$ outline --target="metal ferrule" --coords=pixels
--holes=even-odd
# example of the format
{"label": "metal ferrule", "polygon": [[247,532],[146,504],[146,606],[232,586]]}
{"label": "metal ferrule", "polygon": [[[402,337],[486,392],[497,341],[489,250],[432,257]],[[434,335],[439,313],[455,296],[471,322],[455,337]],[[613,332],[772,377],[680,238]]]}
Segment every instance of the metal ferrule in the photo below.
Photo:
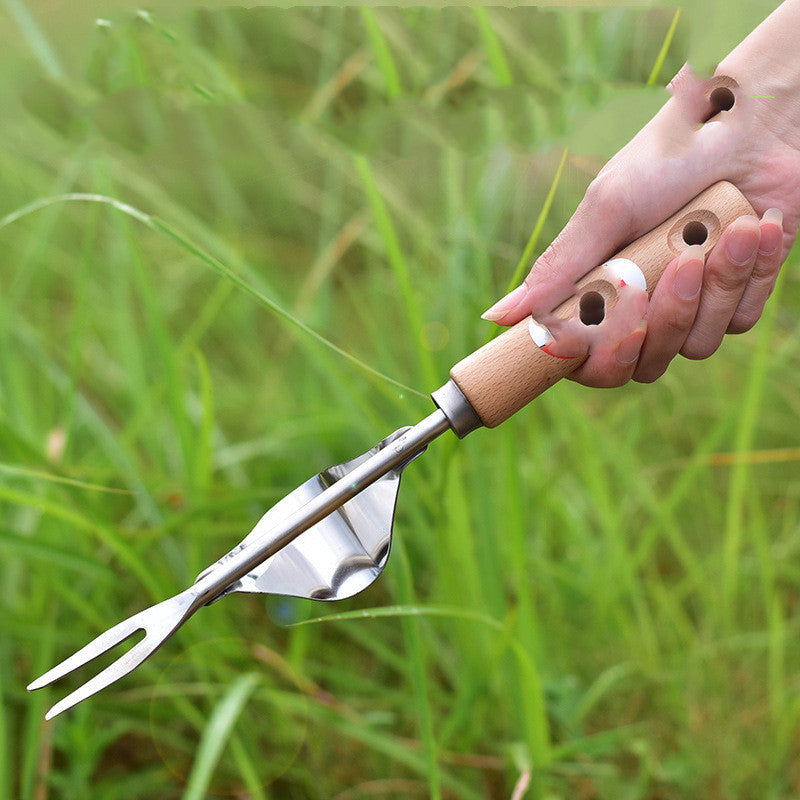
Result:
{"label": "metal ferrule", "polygon": [[478,428],[483,424],[474,409],[454,381],[450,379],[447,383],[435,391],[431,395],[434,402],[444,413],[448,420],[453,431],[459,438],[463,438],[469,433]]}

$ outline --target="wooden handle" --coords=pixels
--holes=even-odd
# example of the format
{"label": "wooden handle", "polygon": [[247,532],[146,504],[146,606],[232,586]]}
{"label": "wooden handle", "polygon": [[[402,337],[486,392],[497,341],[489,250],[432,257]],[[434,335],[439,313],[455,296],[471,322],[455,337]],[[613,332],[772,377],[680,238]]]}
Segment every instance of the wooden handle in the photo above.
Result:
{"label": "wooden handle", "polygon": [[[564,359],[551,356],[534,343],[528,317],[455,365],[449,373],[486,427],[496,427],[537,396],[581,365],[586,358]],[[706,253],[714,246],[727,225],[740,216],[755,213],[745,197],[729,182],[719,182],[706,190],[669,219],[625,248],[614,257],[632,260],[645,276],[648,294],[652,292],[668,264],[690,244],[701,244]],[[578,291],[555,310],[554,314],[563,319],[580,316],[582,299],[584,304],[584,321],[596,292],[602,296],[607,311],[616,303],[619,280],[611,281],[606,265],[594,269],[578,282]]]}

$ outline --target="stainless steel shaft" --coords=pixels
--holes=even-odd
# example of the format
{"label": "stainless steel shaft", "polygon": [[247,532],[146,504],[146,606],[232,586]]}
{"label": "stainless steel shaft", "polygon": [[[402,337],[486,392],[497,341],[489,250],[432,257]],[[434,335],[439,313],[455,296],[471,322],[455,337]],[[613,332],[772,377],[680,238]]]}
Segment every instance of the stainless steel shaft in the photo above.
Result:
{"label": "stainless steel shaft", "polygon": [[275,528],[258,540],[220,564],[193,585],[199,605],[214,599],[232,583],[247,574],[251,569],[282,549],[298,536],[331,513],[389,471],[399,466],[417,454],[442,433],[450,429],[451,425],[445,413],[438,409],[340,480],[326,489],[299,509],[282,520]]}

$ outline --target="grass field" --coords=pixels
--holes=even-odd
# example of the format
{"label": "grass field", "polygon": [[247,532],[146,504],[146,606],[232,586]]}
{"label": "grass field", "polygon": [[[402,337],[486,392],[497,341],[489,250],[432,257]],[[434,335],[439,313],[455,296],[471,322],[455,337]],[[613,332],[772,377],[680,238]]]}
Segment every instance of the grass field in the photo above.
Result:
{"label": "grass field", "polygon": [[761,2],[650,8],[187,8],[154,3],[149,11],[4,0],[0,7],[0,248],[0,797],[110,800],[220,797],[265,799],[458,798],[669,800],[696,798],[791,798],[800,794],[800,437],[800,310],[797,256],[792,254],[762,322],[705,362],[677,361],[657,384],[602,391],[560,384],[499,429],[439,440],[404,474],[389,568],[365,593],[335,606],[236,594],[202,611],[134,674],[48,724],[45,709],[88,677],[83,673],[29,696],[24,685],[111,624],[183,588],[249,531],[264,509],[321,468],[349,458],[430,411],[427,394],[445,381],[450,366],[491,334],[479,314],[505,291],[527,246],[536,254],[557,234],[600,167],[666,99],[663,87],[689,55],[710,65],[770,10]]}

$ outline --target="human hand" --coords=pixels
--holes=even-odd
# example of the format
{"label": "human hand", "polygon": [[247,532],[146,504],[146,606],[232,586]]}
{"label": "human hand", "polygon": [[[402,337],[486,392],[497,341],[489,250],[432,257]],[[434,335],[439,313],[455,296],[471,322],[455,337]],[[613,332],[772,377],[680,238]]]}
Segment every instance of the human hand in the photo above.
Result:
{"label": "human hand", "polygon": [[565,228],[534,265],[524,284],[492,307],[485,317],[504,325],[512,325],[528,315],[545,316],[575,291],[575,282],[626,244],[654,227],[711,184],[726,178],[738,187],[761,217],[743,216],[729,226],[704,263],[701,247],[691,247],[667,267],[641,319],[629,303],[623,323],[593,326],[588,359],[571,377],[591,386],[619,386],[631,378],[645,382],[657,379],[678,352],[689,358],[706,358],[718,348],[725,334],[748,331],[759,318],[785,258],[797,234],[800,217],[800,64],[793,32],[800,22],[800,2],[785,3],[719,66],[718,78],[702,82],[685,67],[669,85],[673,96],[646,127],[603,168]]}

